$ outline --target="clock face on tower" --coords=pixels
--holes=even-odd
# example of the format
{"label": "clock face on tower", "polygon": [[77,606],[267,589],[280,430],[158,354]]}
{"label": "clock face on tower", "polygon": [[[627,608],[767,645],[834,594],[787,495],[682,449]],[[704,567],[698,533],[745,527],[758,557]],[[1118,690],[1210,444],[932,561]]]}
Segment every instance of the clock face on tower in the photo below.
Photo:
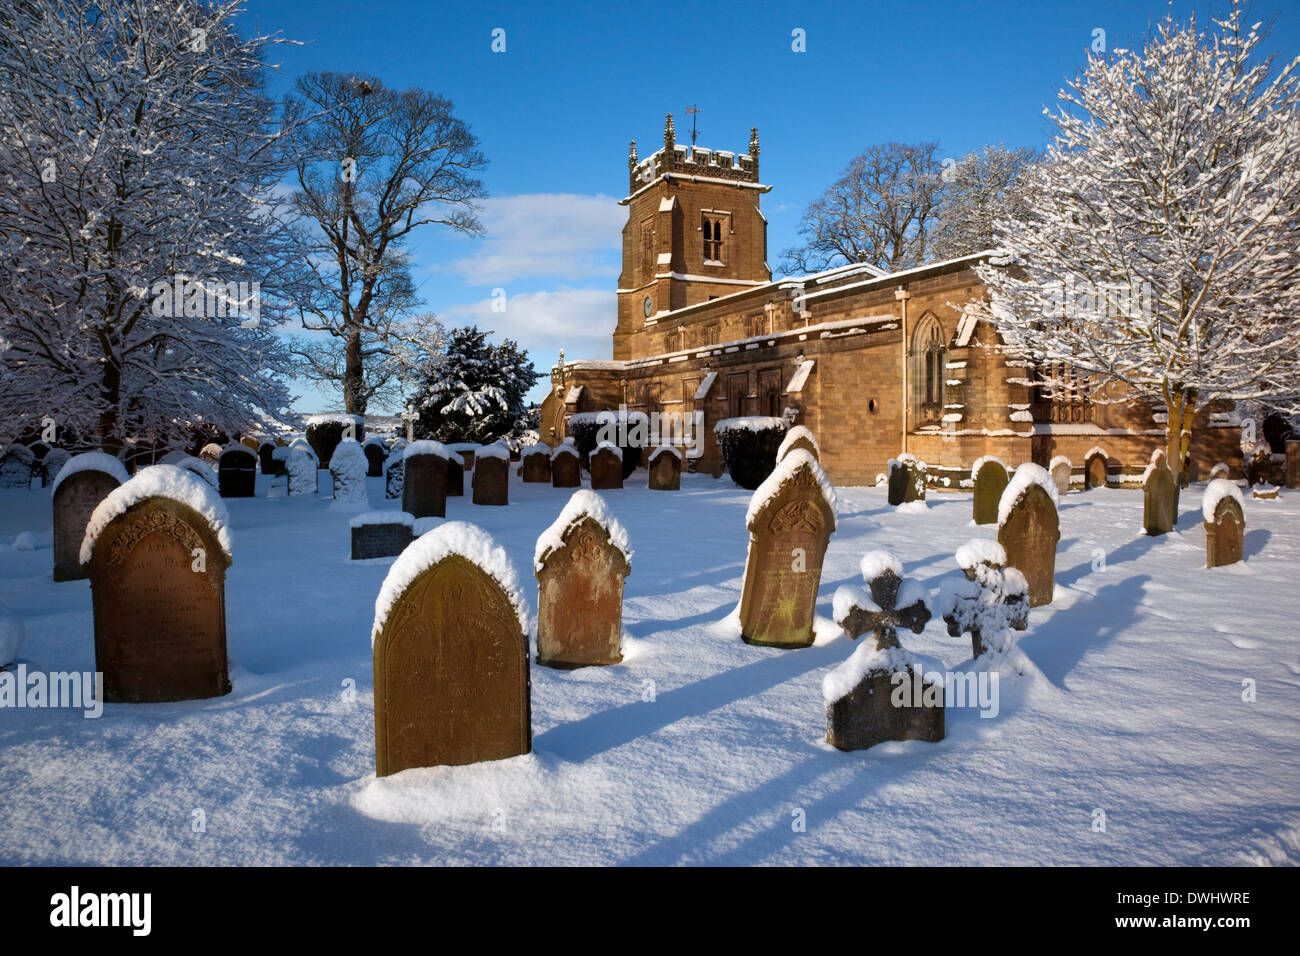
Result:
{"label": "clock face on tower", "polygon": [[651,315],[653,307],[651,296],[646,296],[644,300],[644,314],[647,319]]}

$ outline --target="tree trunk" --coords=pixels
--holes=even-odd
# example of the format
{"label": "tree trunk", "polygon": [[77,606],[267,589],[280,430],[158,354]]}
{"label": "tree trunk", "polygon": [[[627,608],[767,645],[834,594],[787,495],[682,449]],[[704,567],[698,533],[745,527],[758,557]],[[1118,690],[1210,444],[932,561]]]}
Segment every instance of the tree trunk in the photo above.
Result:
{"label": "tree trunk", "polygon": [[1184,390],[1172,391],[1165,389],[1167,410],[1166,433],[1166,448],[1167,462],[1177,484],[1181,481],[1182,474],[1186,467],[1190,446],[1193,422],[1196,410],[1196,390]]}
{"label": "tree trunk", "polygon": [[109,455],[116,457],[122,449],[123,443],[119,430],[120,420],[120,369],[110,356],[105,362],[100,390],[105,406],[99,421],[99,435],[101,448]]}
{"label": "tree trunk", "polygon": [[344,388],[345,411],[354,414],[365,415],[367,402],[364,395],[363,382],[363,361],[361,343],[361,332],[359,328],[354,328],[349,331],[346,343],[346,358]]}

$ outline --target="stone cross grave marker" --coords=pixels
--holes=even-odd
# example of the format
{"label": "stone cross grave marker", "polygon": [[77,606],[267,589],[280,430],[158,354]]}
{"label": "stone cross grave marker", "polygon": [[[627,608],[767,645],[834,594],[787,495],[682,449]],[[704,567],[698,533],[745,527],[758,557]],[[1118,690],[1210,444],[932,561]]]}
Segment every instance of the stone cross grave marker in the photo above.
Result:
{"label": "stone cross grave marker", "polygon": [[950,636],[959,637],[963,633],[970,633],[973,659],[988,652],[1004,653],[1013,645],[1010,630],[1026,630],[1028,623],[1028,583],[1018,569],[1006,567],[1006,553],[1000,544],[982,539],[975,539],[958,549],[955,557],[963,576],[944,579],[940,590],[939,611],[947,625]]}

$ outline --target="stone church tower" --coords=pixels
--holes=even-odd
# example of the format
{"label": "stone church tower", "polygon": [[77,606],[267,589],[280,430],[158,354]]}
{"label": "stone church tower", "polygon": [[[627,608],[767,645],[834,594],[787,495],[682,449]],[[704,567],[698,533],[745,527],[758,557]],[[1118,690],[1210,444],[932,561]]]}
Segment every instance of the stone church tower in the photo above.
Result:
{"label": "stone church tower", "polygon": [[619,202],[628,207],[628,221],[623,231],[622,270],[618,286],[618,313],[612,353],[616,361],[635,357],[632,337],[655,325],[659,316],[772,281],[766,258],[766,221],[759,210],[759,196],[771,188],[759,183],[759,143],[756,129],[752,130],[747,155],[677,144],[671,113],[665,123],[663,148],[639,161],[635,140],[629,148],[629,196]]}

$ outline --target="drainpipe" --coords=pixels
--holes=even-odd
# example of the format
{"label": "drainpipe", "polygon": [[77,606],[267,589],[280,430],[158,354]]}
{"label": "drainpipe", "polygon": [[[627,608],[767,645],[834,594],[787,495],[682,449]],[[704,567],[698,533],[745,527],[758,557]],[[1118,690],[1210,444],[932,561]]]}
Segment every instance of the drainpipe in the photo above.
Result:
{"label": "drainpipe", "polygon": [[906,286],[899,286],[895,293],[895,298],[900,302],[901,318],[902,342],[901,351],[902,367],[902,452],[907,452],[909,399],[908,384],[907,313],[907,303],[911,296],[907,290]]}

